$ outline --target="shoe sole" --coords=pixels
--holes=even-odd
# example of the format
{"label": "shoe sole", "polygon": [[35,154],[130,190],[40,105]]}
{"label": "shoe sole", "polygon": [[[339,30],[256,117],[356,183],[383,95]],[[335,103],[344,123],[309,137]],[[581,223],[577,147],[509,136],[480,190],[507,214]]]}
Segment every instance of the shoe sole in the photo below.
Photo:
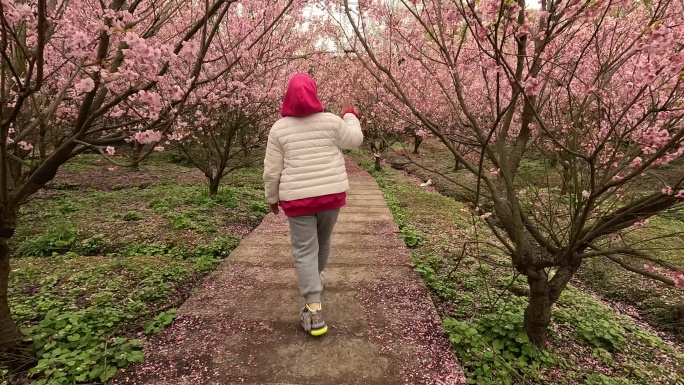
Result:
{"label": "shoe sole", "polygon": [[310,333],[311,335],[316,337],[321,336],[327,333],[328,329],[327,325],[322,328],[317,330],[311,330]]}

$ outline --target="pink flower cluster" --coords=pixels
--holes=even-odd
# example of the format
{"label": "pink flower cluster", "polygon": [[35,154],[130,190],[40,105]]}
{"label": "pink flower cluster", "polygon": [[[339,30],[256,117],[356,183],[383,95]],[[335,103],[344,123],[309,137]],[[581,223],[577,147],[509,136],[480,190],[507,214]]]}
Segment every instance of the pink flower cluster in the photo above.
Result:
{"label": "pink flower cluster", "polygon": [[684,274],[680,271],[673,271],[669,273],[671,277],[674,281],[677,288],[684,290]]}
{"label": "pink flower cluster", "polygon": [[649,219],[645,219],[638,221],[634,223],[634,227],[639,228],[643,228],[647,226],[649,221],[647,220]]}
{"label": "pink flower cluster", "polygon": [[[679,289],[684,290],[684,274],[682,271],[678,271],[669,271],[668,274],[674,282],[675,286]],[[662,273],[658,267],[652,265],[644,264],[644,269],[652,273]]]}
{"label": "pink flower cluster", "polygon": [[76,29],[71,26],[66,29],[71,30],[66,41],[66,44],[68,51],[67,55],[76,59],[85,59],[94,55],[94,50],[92,44],[91,37],[86,34],[83,30]]}
{"label": "pink flower cluster", "polygon": [[659,129],[655,127],[650,127],[644,131],[640,139],[640,143],[645,154],[651,154],[655,153],[659,149],[666,145],[670,139],[670,134],[667,130],[663,129]]}
{"label": "pink flower cluster", "polygon": [[416,131],[415,134],[416,135],[424,139],[429,137],[430,136],[430,132],[426,130],[420,129]]}
{"label": "pink flower cluster", "polygon": [[150,130],[145,130],[147,131],[137,132],[128,139],[128,141],[135,141],[141,144],[149,144],[156,143],[162,140],[163,136],[161,132]]}
{"label": "pink flower cluster", "polygon": [[659,23],[651,27],[650,27],[644,37],[637,44],[637,48],[643,50],[646,54],[655,55],[661,55],[666,53],[672,49],[677,44],[677,40],[668,27],[661,23]]}
{"label": "pink flower cluster", "polygon": [[529,96],[537,95],[541,89],[544,83],[541,81],[535,78],[528,78],[526,81],[521,84],[525,91],[525,94]]}
{"label": "pink flower cluster", "polygon": [[673,195],[677,198],[684,199],[684,189],[679,191],[680,192],[676,193],[671,186],[667,186],[661,190],[663,194],[668,195]]}
{"label": "pink flower cluster", "polygon": [[17,4],[14,0],[1,0],[2,7],[3,11],[3,18],[10,22],[12,24],[22,21],[26,21],[30,20],[33,16],[33,11],[29,5],[22,3]]}
{"label": "pink flower cluster", "polygon": [[22,141],[18,143],[19,147],[23,150],[28,151],[32,150],[34,147],[32,144],[24,141]]}
{"label": "pink flower cluster", "polygon": [[164,106],[162,98],[157,92],[141,90],[135,95],[131,98],[141,104],[146,105],[147,108],[145,112],[147,116],[151,119],[155,120],[159,118],[159,115]]}
{"label": "pink flower cluster", "polygon": [[154,47],[148,44],[147,40],[141,37],[136,32],[127,32],[122,40],[127,44],[129,48],[121,50],[127,60],[131,60],[138,64],[147,63],[151,63],[162,58],[162,51],[159,47]]}
{"label": "pink flower cluster", "polygon": [[75,81],[74,87],[77,92],[77,93],[81,94],[83,93],[87,93],[91,91],[95,88],[95,83],[92,78],[87,78],[79,79]]}

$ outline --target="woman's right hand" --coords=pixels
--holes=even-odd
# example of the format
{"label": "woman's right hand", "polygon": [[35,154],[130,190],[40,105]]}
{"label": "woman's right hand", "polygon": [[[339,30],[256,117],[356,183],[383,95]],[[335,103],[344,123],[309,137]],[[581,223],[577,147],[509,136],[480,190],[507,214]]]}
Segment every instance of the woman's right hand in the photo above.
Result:
{"label": "woman's right hand", "polygon": [[354,109],[353,104],[348,100],[344,100],[341,107],[341,114],[343,115],[347,112]]}

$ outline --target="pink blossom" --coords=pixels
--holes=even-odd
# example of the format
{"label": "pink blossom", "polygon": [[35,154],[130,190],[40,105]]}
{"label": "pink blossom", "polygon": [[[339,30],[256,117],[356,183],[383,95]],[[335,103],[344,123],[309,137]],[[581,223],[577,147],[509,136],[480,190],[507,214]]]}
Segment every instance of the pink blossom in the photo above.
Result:
{"label": "pink blossom", "polygon": [[680,190],[676,196],[676,198],[684,199],[684,190]]}
{"label": "pink blossom", "polygon": [[590,197],[590,193],[588,191],[584,190],[583,192],[582,190],[582,195],[584,198],[588,198]]}
{"label": "pink blossom", "polygon": [[543,82],[535,78],[528,78],[528,79],[520,85],[525,89],[525,94],[531,96],[536,95],[540,90],[543,85]]}
{"label": "pink blossom", "polygon": [[182,89],[177,85],[175,85],[172,90],[171,96],[171,100],[174,101],[179,101],[183,99],[184,93]]}
{"label": "pink blossom", "polygon": [[136,141],[141,144],[149,144],[158,142],[162,139],[163,135],[161,132],[151,130],[147,130],[143,132],[137,132],[129,139]]}
{"label": "pink blossom", "polygon": [[161,152],[165,150],[165,147],[161,146],[156,146],[155,148],[154,146],[154,151]]}
{"label": "pink blossom", "polygon": [[519,28],[515,35],[517,38],[521,38],[530,34],[529,26],[526,24]]}
{"label": "pink blossom", "polygon": [[425,130],[421,129],[419,130],[417,130],[415,134],[416,135],[425,139],[425,138],[429,137],[430,134],[431,133]]}
{"label": "pink blossom", "polygon": [[500,168],[491,168],[490,170],[490,174],[494,175],[498,175],[500,172]]}
{"label": "pink blossom", "polygon": [[113,156],[115,153],[115,148],[111,146],[107,146],[109,147],[106,147],[106,152],[109,154],[107,155]]}
{"label": "pink blossom", "polygon": [[656,267],[654,266],[645,264],[644,267],[644,269],[650,272],[655,273],[658,271]]}
{"label": "pink blossom", "polygon": [[95,86],[93,79],[89,78],[84,78],[82,79],[78,79],[75,83],[75,88],[78,93],[85,93],[89,92],[93,90]]}
{"label": "pink blossom", "polygon": [[29,143],[24,141],[20,141],[18,144],[21,149],[24,150],[29,151],[33,149],[33,145]]}
{"label": "pink blossom", "polygon": [[146,104],[146,108],[147,114],[151,119],[158,119],[163,106],[162,96],[155,92],[142,90],[136,94],[134,98],[140,103]]}
{"label": "pink blossom", "polygon": [[675,286],[679,289],[680,289],[684,290],[684,274],[680,271],[671,271],[670,274],[671,278],[674,280]]}
{"label": "pink blossom", "polygon": [[191,59],[198,54],[199,50],[200,47],[198,42],[194,41],[183,41],[181,50],[179,54],[182,57],[186,59]]}
{"label": "pink blossom", "polygon": [[661,190],[663,194],[667,195],[671,195],[673,194],[673,190],[672,187],[668,186],[667,186]]}
{"label": "pink blossom", "polygon": [[481,219],[485,219],[489,218],[492,214],[491,212],[488,212],[480,216]]}
{"label": "pink blossom", "polygon": [[12,25],[17,22],[24,20],[29,20],[33,14],[33,10],[29,5],[25,4],[17,4],[12,0],[2,0],[3,13],[3,17],[9,21]]}
{"label": "pink blossom", "polygon": [[648,225],[648,219],[645,219],[635,222],[634,226],[637,228],[642,228]]}

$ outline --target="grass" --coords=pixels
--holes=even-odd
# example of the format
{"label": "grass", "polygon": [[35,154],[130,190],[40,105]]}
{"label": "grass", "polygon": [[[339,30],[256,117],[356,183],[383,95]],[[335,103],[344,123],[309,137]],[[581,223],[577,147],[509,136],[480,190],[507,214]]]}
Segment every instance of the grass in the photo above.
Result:
{"label": "grass", "polygon": [[[604,299],[613,303],[625,311],[642,319],[666,336],[680,342],[684,342],[684,292],[627,271],[607,259],[598,258],[585,261],[576,277],[583,287],[599,295]],[[684,266],[684,206],[661,213],[650,219],[648,226],[636,232],[632,232],[622,236],[627,244],[636,244],[640,248],[652,248],[652,254],[675,265]],[[427,141],[422,144],[420,155],[415,160],[426,168],[444,174],[442,176],[415,165],[409,165],[405,168],[409,173],[424,180],[431,179],[435,188],[442,194],[461,201],[472,193],[455,185],[443,176],[463,182],[473,181],[468,172],[464,170],[453,172],[453,157],[439,142]],[[559,180],[554,182],[552,173],[549,181],[544,180],[547,173],[541,160],[525,159],[521,164],[522,177],[529,186],[537,181],[540,186],[559,184]],[[668,165],[653,171],[650,181],[659,185],[666,175],[679,175],[684,173],[684,166],[681,162]],[[399,158],[395,153],[387,152],[388,160]],[[676,236],[661,238],[672,233]],[[635,261],[636,267],[644,263]]]}
{"label": "grass", "polygon": [[[370,158],[356,151],[352,157],[375,176],[382,188],[386,199],[406,238],[406,232],[419,241],[412,249],[415,268],[422,276],[444,321],[444,328],[465,369],[469,382],[475,384],[539,384],[543,383],[566,384],[684,384],[684,356],[668,343],[592,296],[572,286],[565,291],[554,310],[548,351],[537,349],[529,341],[522,327],[523,312],[526,305],[526,281],[511,268],[507,257],[499,249],[483,247],[467,241],[489,236],[481,222],[474,221],[465,205],[452,198],[420,188],[417,182],[404,174],[390,169],[374,173]],[[467,255],[483,255],[487,260],[472,258]],[[462,253],[465,243],[469,253]]]}
{"label": "grass", "polygon": [[25,373],[8,373],[0,369],[0,382],[42,384],[99,383],[111,378],[119,367],[144,360],[142,348],[148,335],[160,331],[174,320],[175,310],[207,273],[214,269],[261,220],[267,212],[259,169],[243,169],[227,177],[217,196],[209,197],[205,179],[201,173],[169,158],[169,154],[158,154],[135,170],[111,167],[94,154],[81,156],[65,168],[49,186],[22,208],[16,236],[12,240],[13,254],[10,279],[10,306],[30,345],[29,349],[39,358],[37,364]]}

